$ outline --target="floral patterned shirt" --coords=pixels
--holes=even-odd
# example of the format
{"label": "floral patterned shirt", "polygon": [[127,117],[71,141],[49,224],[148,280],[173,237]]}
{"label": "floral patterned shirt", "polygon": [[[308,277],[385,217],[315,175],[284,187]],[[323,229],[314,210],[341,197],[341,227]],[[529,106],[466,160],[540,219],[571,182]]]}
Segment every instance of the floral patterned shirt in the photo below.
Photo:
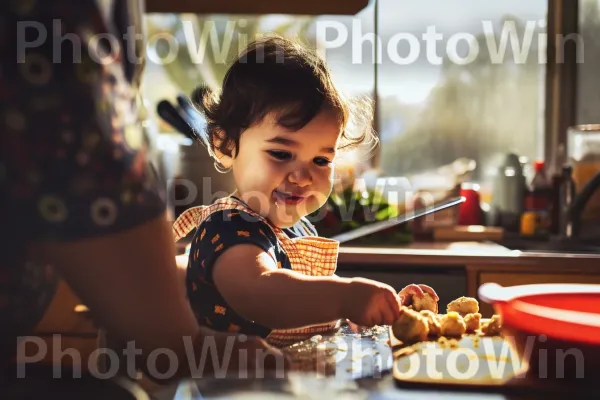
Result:
{"label": "floral patterned shirt", "polygon": [[[27,259],[26,245],[36,242],[61,242],[107,235],[134,227],[156,217],[164,211],[164,198],[155,185],[154,176],[147,163],[145,146],[136,108],[136,93],[142,65],[133,57],[141,54],[133,41],[122,40],[129,27],[139,23],[141,11],[133,1],[56,0],[52,1],[30,0],[5,2],[0,19],[0,165],[0,364],[15,354],[17,336],[29,333],[43,315],[55,291],[57,280],[53,266],[34,264]],[[110,40],[97,40],[108,35],[118,39],[109,46]],[[53,37],[61,33],[64,40]]]}

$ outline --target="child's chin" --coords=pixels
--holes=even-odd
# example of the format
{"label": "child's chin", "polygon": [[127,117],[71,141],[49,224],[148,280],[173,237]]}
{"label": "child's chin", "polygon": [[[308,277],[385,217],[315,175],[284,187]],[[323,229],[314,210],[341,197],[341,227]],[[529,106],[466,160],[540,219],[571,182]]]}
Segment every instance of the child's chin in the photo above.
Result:
{"label": "child's chin", "polygon": [[275,224],[278,228],[283,229],[285,229],[293,227],[299,220],[298,218],[298,220],[290,221],[276,221]]}
{"label": "child's chin", "polygon": [[279,219],[277,215],[270,217],[271,223],[272,223],[277,227],[281,229],[284,229],[289,228],[295,225],[300,219],[300,217],[299,217],[288,215],[284,218],[286,219],[280,218]]}

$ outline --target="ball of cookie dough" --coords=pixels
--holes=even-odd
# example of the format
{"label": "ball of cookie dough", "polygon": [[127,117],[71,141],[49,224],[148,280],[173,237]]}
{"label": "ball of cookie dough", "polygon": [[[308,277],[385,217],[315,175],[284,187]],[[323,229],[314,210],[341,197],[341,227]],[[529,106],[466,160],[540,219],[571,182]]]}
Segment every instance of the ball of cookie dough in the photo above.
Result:
{"label": "ball of cookie dough", "polygon": [[483,334],[489,336],[493,336],[500,335],[502,325],[500,316],[495,314],[490,320],[482,325],[481,330]]}
{"label": "ball of cookie dough", "polygon": [[396,338],[404,342],[417,342],[426,340],[429,333],[429,327],[426,318],[417,312],[406,307],[402,307],[401,313],[400,317],[396,320],[392,326],[392,332]]}
{"label": "ball of cookie dough", "polygon": [[447,307],[447,312],[455,312],[459,313],[463,317],[468,314],[475,313],[479,313],[479,306],[478,302],[475,298],[467,297],[463,296],[450,302]]}
{"label": "ball of cookie dough", "polygon": [[440,323],[441,329],[441,334],[445,336],[462,336],[466,331],[466,325],[461,315],[456,312],[452,311],[442,316]]}
{"label": "ball of cookie dough", "polygon": [[468,314],[464,317],[464,321],[466,325],[466,332],[469,333],[473,333],[480,328],[481,313],[471,313],[469,314]]}
{"label": "ball of cookie dough", "polygon": [[437,313],[438,311],[438,304],[430,294],[425,292],[423,297],[413,296],[412,303],[413,309],[417,311],[428,310]]}
{"label": "ball of cookie dough", "polygon": [[428,324],[429,330],[429,335],[438,337],[441,333],[441,328],[439,318],[437,314],[429,310],[423,310],[419,312],[422,316],[426,318]]}

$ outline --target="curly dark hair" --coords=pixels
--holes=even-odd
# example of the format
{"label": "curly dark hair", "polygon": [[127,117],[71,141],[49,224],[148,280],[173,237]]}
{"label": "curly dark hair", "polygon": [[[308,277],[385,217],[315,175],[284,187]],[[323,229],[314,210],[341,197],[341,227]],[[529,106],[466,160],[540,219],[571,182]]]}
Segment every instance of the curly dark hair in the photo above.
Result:
{"label": "curly dark hair", "polygon": [[341,148],[352,148],[366,142],[379,142],[371,129],[372,107],[371,100],[367,98],[357,98],[352,101],[343,97],[334,86],[326,63],[316,53],[303,46],[299,42],[278,36],[270,35],[256,40],[248,45],[233,62],[225,76],[220,94],[215,93],[205,86],[198,87],[192,94],[192,101],[198,110],[205,116],[207,124],[202,138],[212,156],[216,157],[216,151],[231,157],[234,149],[237,155],[240,137],[244,130],[262,121],[268,114],[273,113],[277,124],[293,131],[301,129],[322,111],[330,112],[338,121],[342,129]]}

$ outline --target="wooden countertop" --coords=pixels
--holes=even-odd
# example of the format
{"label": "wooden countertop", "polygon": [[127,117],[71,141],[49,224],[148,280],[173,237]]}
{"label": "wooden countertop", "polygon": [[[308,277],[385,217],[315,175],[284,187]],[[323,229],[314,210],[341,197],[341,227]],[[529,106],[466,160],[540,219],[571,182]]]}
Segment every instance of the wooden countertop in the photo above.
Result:
{"label": "wooden countertop", "polygon": [[398,267],[409,265],[429,265],[453,267],[463,267],[467,265],[495,265],[520,267],[524,266],[541,267],[568,267],[600,270],[600,254],[583,254],[551,252],[540,252],[512,250],[494,243],[470,242],[417,242],[406,246],[390,247],[365,247],[341,246],[338,260],[340,264],[368,264],[381,266]]}
{"label": "wooden countertop", "polygon": [[[496,266],[520,268],[524,267],[561,269],[565,268],[571,271],[600,272],[600,254],[580,253],[539,252],[512,250],[497,244],[489,242],[417,242],[404,246],[389,247],[377,246],[371,246],[365,247],[341,245],[337,263],[346,265],[357,264],[364,266],[370,265],[392,269],[418,265],[423,265],[453,268],[463,268],[467,266]],[[178,267],[182,270],[186,269],[188,260],[186,255],[178,255],[177,260]]]}

